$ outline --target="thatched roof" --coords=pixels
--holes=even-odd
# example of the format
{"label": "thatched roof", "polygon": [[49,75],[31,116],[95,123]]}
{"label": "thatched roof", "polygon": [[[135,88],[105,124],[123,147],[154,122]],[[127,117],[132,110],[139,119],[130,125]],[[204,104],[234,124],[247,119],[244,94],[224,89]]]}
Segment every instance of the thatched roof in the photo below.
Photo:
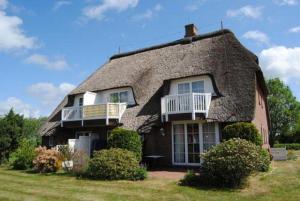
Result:
{"label": "thatched roof", "polygon": [[[100,91],[120,87],[129,86],[133,89],[137,105],[127,109],[122,118],[121,123],[127,128],[136,129],[142,132],[147,132],[151,127],[160,123],[160,99],[168,90],[168,80],[190,76],[203,75],[209,75],[214,79],[214,83],[219,95],[212,100],[208,116],[209,119],[221,122],[250,121],[254,118],[255,100],[255,87],[257,74],[262,75],[258,62],[257,57],[245,48],[240,43],[230,30],[222,30],[214,32],[182,39],[173,42],[112,56],[109,61],[102,66],[69,94],[65,100],[56,108],[49,118],[49,123],[44,125],[42,135],[47,135],[49,130],[58,125],[50,122],[59,122],[60,111],[74,95],[83,93],[87,91]],[[263,75],[258,77],[263,80]]]}

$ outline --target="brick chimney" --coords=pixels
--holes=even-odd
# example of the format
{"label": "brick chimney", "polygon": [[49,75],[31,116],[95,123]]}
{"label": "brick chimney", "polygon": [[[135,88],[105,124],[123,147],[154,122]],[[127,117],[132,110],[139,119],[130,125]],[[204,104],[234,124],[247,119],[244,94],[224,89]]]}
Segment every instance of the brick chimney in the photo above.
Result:
{"label": "brick chimney", "polygon": [[185,25],[185,37],[191,37],[196,36],[198,31],[197,27],[193,24],[187,24],[189,25]]}

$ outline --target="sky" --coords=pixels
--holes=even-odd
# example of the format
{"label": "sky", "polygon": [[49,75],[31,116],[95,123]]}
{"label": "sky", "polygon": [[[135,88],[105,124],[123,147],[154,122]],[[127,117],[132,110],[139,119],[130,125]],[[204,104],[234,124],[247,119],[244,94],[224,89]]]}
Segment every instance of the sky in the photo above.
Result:
{"label": "sky", "polygon": [[184,36],[184,25],[194,23],[198,28],[200,34],[218,30],[222,21],[225,28],[232,30],[243,45],[256,54],[259,58],[261,67],[266,78],[280,77],[291,89],[299,101],[300,98],[300,0],[261,0],[257,1],[233,0],[89,0],[0,0],[0,115],[5,114],[11,107],[26,117],[36,117],[49,115],[67,93],[73,89],[104,63],[115,53],[124,52],[179,39]]}

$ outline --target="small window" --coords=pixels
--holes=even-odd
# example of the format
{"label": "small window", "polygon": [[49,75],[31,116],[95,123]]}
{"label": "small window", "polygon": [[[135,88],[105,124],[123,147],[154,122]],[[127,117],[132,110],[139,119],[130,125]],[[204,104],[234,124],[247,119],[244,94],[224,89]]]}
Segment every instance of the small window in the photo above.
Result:
{"label": "small window", "polygon": [[55,146],[54,145],[54,137],[53,136],[49,136],[49,140],[48,145],[51,147]]}
{"label": "small window", "polygon": [[125,92],[120,92],[119,96],[121,97],[119,98],[121,103],[127,103],[128,101],[128,91],[123,91]]}
{"label": "small window", "polygon": [[178,85],[178,94],[183,94],[190,93],[190,88],[189,83],[181,83],[179,84]]}
{"label": "small window", "polygon": [[110,96],[110,102],[114,103],[118,103],[119,101],[119,93],[111,93]]}
{"label": "small window", "polygon": [[195,81],[197,82],[192,82],[192,92],[195,93],[204,93],[204,81]]}
{"label": "small window", "polygon": [[79,98],[79,106],[83,106],[83,98]]}

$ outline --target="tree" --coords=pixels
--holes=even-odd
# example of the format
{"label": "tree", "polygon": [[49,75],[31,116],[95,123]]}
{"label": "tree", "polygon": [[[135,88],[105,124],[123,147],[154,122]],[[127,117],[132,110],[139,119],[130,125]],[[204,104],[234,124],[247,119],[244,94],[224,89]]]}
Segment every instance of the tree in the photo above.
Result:
{"label": "tree", "polygon": [[23,128],[24,124],[24,120],[23,116],[14,113],[13,109],[12,108],[6,116],[2,119],[1,118],[0,129],[0,162],[4,161],[4,160],[8,159],[10,153],[18,148],[19,142],[22,136]]}
{"label": "tree", "polygon": [[42,143],[41,142],[41,138],[38,134],[38,131],[42,125],[47,119],[48,118],[42,117],[40,118],[28,118],[24,119],[23,136],[24,138],[29,139],[36,142],[38,144]]}
{"label": "tree", "polygon": [[279,78],[275,78],[267,81],[267,86],[269,91],[268,102],[270,114],[271,122],[270,140],[270,144],[273,145],[275,141],[284,138],[284,136],[288,136],[292,135],[295,131],[298,119],[298,116],[300,112],[300,104],[293,95],[289,87],[284,84]]}

